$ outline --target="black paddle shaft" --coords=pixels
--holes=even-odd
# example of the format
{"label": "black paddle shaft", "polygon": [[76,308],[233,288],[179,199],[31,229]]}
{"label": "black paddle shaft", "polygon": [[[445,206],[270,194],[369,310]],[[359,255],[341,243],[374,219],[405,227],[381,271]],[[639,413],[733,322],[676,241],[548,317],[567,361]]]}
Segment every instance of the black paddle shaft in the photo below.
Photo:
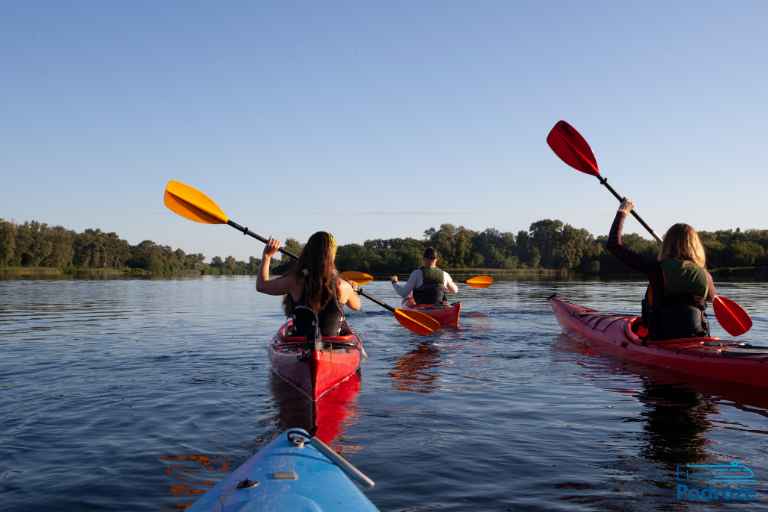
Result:
{"label": "black paddle shaft", "polygon": [[391,306],[369,295],[361,288],[360,287],[357,291],[361,296],[365,297],[375,303],[394,313],[395,309]]}
{"label": "black paddle shaft", "polygon": [[[641,218],[634,209],[631,212],[631,213],[651,235],[655,238],[657,242],[662,243],[661,239],[645,221]],[[596,176],[600,183],[606,187],[621,203],[625,198],[618,194],[608,182],[607,178],[602,177],[598,175]]]}
{"label": "black paddle shaft", "polygon": [[[244,234],[252,237],[266,244],[267,244],[269,240],[251,231],[246,227],[240,225],[232,220],[228,220],[227,224],[236,229],[240,231]],[[277,251],[295,260],[299,258],[292,253],[281,248]]]}

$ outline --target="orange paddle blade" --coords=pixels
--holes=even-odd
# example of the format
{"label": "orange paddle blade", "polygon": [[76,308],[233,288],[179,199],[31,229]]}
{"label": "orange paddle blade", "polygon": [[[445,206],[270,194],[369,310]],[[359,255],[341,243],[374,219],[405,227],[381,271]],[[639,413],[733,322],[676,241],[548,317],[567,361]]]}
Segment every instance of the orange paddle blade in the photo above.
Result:
{"label": "orange paddle blade", "polygon": [[465,283],[471,287],[476,288],[486,288],[490,286],[494,281],[492,277],[488,275],[477,275],[479,276],[474,276],[466,280]]}
{"label": "orange paddle blade", "polygon": [[227,216],[212,199],[193,187],[177,181],[172,180],[167,183],[164,195],[164,203],[167,208],[183,217],[196,222],[210,224],[226,224],[229,220]]}
{"label": "orange paddle blade", "polygon": [[372,275],[363,272],[351,271],[345,271],[340,273],[341,278],[347,281],[352,281],[359,285],[359,286],[363,286],[373,281],[374,279]]}
{"label": "orange paddle blade", "polygon": [[725,297],[719,295],[714,298],[713,305],[716,317],[721,326],[732,336],[738,336],[749,331],[752,325],[752,320],[746,311],[737,303]]}
{"label": "orange paddle blade", "polygon": [[432,334],[441,327],[439,321],[428,315],[417,311],[408,311],[397,308],[394,311],[394,315],[396,319],[400,324],[416,334],[424,336]]}

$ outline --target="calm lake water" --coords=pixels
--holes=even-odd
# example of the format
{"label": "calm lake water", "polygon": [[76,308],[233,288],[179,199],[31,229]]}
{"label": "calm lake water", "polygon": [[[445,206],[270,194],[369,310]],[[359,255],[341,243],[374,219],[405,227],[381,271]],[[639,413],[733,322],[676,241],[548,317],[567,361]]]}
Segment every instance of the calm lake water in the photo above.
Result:
{"label": "calm lake water", "polygon": [[[579,344],[563,336],[545,300],[554,291],[576,302],[612,312],[637,312],[644,285],[638,282],[538,282],[501,282],[486,290],[460,289],[465,312],[462,329],[422,339],[401,328],[389,314],[370,302],[349,321],[364,337],[369,356],[359,381],[351,381],[318,412],[321,434],[378,483],[368,495],[383,511],[636,510],[768,510],[768,400],[716,386],[683,386],[677,376],[584,353]],[[285,427],[308,421],[309,409],[270,373],[266,345],[282,321],[279,299],[258,294],[251,278],[209,278],[169,281],[0,281],[0,509],[11,511],[54,510],[179,511]],[[726,463],[736,460],[750,466],[758,480],[759,500],[748,504],[719,506],[675,501],[675,464]],[[747,307],[756,323],[743,340],[768,345],[768,286],[761,284],[720,284],[719,291]],[[365,289],[395,305],[395,296],[388,283],[374,283]],[[726,337],[712,318],[715,334]]]}

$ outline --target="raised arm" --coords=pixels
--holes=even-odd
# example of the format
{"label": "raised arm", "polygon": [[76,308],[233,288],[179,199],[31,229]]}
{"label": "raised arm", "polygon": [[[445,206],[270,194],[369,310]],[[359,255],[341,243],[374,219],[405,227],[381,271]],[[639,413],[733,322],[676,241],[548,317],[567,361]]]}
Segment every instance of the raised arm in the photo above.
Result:
{"label": "raised arm", "polygon": [[294,280],[292,275],[285,275],[271,280],[269,270],[272,257],[276,254],[281,245],[280,241],[276,240],[270,238],[264,249],[262,257],[260,269],[257,278],[257,291],[271,295],[283,295],[289,293]]}
{"label": "raised arm", "polygon": [[623,224],[627,216],[634,207],[634,203],[629,199],[624,199],[621,204],[612,224],[606,248],[615,256],[625,264],[635,270],[647,274],[651,272],[655,269],[656,262],[645,257],[633,251],[625,246],[622,241]]}

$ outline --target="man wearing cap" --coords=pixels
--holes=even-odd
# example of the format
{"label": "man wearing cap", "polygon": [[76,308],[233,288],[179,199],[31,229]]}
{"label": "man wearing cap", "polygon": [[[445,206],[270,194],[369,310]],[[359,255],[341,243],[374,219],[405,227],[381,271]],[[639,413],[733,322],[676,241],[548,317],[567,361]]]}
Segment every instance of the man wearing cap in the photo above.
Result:
{"label": "man wearing cap", "polygon": [[438,252],[432,247],[426,247],[423,256],[423,266],[413,271],[405,284],[399,284],[397,275],[390,277],[394,289],[404,300],[408,305],[418,304],[437,305],[447,303],[446,293],[456,294],[459,290],[449,274],[437,267]]}

